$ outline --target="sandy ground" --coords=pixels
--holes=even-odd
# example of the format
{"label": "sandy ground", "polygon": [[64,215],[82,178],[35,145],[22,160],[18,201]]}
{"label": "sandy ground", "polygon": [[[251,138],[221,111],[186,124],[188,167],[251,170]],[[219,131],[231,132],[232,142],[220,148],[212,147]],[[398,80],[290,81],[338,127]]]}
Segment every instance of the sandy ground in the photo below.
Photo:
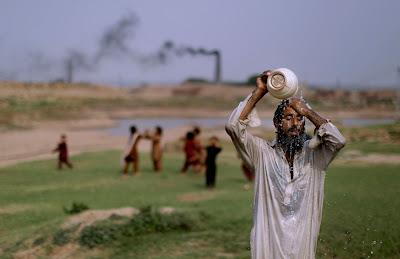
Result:
{"label": "sandy ground", "polygon": [[[79,121],[52,122],[43,123],[33,129],[29,130],[8,131],[0,133],[0,141],[1,145],[0,154],[0,167],[11,165],[21,162],[48,159],[52,158],[56,159],[57,154],[51,152],[56,146],[60,138],[60,134],[64,133],[67,134],[68,147],[71,155],[85,152],[107,150],[124,150],[128,136],[116,136],[110,134],[101,127],[112,126],[114,123],[107,120],[93,121]],[[165,144],[176,140],[183,136],[191,127],[181,127],[175,129],[165,130],[163,140]],[[138,149],[144,152],[148,152],[151,147],[149,141],[141,141]]]}
{"label": "sandy ground", "polygon": [[104,210],[88,210],[78,214],[70,217],[65,221],[61,227],[65,229],[71,228],[75,226],[79,226],[78,227],[77,231],[81,231],[85,227],[92,224],[97,221],[105,220],[109,218],[113,215],[131,217],[141,212],[137,208],[127,207],[125,208],[114,209]]}

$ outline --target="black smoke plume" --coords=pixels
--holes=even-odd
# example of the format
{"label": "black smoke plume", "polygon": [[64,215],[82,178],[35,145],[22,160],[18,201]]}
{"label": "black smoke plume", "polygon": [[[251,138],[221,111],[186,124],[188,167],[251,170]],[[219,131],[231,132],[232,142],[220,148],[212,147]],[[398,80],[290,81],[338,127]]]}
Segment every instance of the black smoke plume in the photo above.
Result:
{"label": "black smoke plume", "polygon": [[[138,17],[135,13],[131,12],[126,15],[121,17],[116,23],[112,25],[103,32],[98,42],[97,48],[90,54],[78,49],[69,50],[61,61],[61,66],[64,72],[63,77],[65,81],[70,83],[74,81],[77,73],[84,71],[88,72],[96,70],[101,63],[111,59],[129,59],[130,62],[139,64],[143,66],[149,66],[153,67],[168,64],[172,59],[187,56],[195,57],[198,56],[206,56],[215,58],[215,65],[214,78],[215,82],[220,82],[221,78],[221,54],[220,50],[216,49],[197,48],[184,45],[178,45],[171,41],[167,41],[157,50],[150,54],[145,55],[132,48],[132,41],[135,37],[140,22]],[[41,53],[38,52],[31,55],[28,64],[28,70],[32,72],[49,72],[60,66],[60,62],[55,60],[51,60]],[[0,71],[0,78],[9,78],[16,77],[16,75]]]}
{"label": "black smoke plume", "polygon": [[63,63],[66,73],[66,81],[69,83],[73,82],[74,76],[77,71],[83,71],[81,70],[89,71],[94,69],[94,64],[89,60],[88,59],[85,54],[77,50],[70,50],[66,58],[64,60],[64,65]]}
{"label": "black smoke plume", "polygon": [[138,57],[129,45],[129,41],[133,39],[135,35],[136,29],[139,24],[139,18],[133,13],[131,13],[123,17],[115,24],[105,31],[100,40],[99,44],[99,48],[95,56],[94,62],[96,63],[107,57],[118,57],[122,55],[125,56],[127,55],[133,58],[138,58]]}
{"label": "black smoke plume", "polygon": [[174,42],[170,41],[166,41],[161,47],[159,51],[157,52],[156,57],[158,58],[159,62],[163,64],[167,63],[170,58],[176,56],[176,57],[191,56],[193,57],[198,56],[210,56],[215,58],[215,63],[214,78],[215,82],[221,82],[221,52],[217,49],[213,49],[209,50],[201,47],[197,48],[182,45],[178,47]]}
{"label": "black smoke plume", "polygon": [[139,55],[135,53],[129,45],[129,41],[133,39],[135,35],[136,29],[139,23],[138,17],[134,13],[130,13],[123,17],[103,33],[99,41],[98,49],[96,51],[93,56],[89,56],[78,50],[71,50],[67,55],[63,61],[63,64],[65,72],[65,77],[67,82],[71,83],[74,79],[76,72],[81,71],[91,71],[96,69],[98,65],[106,59],[122,57],[128,57],[133,60],[140,60]]}

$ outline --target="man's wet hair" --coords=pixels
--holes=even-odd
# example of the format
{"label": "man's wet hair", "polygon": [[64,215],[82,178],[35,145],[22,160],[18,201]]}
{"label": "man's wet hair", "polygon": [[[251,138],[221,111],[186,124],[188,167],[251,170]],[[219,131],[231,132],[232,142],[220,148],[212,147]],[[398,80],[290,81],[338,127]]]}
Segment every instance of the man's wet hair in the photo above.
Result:
{"label": "man's wet hair", "polygon": [[194,138],[194,136],[193,132],[190,131],[186,133],[186,139],[189,140],[193,140]]}
{"label": "man's wet hair", "polygon": [[135,134],[137,130],[137,129],[133,124],[130,128],[130,131],[131,135]]}
{"label": "man's wet hair", "polygon": [[161,135],[163,132],[163,130],[161,126],[156,126],[156,130],[157,134]]}
{"label": "man's wet hair", "polygon": [[290,102],[289,99],[285,99],[280,102],[280,103],[277,107],[274,114],[273,121],[274,124],[276,129],[279,130],[280,126],[281,127],[285,109],[290,106]]}

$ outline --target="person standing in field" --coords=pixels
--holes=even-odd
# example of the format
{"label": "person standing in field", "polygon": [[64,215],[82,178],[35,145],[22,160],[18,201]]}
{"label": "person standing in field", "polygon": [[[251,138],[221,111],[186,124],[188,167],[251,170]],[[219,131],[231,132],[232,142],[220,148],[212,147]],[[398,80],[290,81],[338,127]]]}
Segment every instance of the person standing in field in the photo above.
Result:
{"label": "person standing in field", "polygon": [[53,151],[53,153],[57,152],[59,153],[58,158],[58,169],[61,170],[63,165],[64,164],[71,168],[73,167],[72,163],[69,160],[69,156],[67,142],[67,138],[66,134],[62,134],[61,137],[60,141],[56,148]]}
{"label": "person standing in field", "polygon": [[137,175],[139,172],[139,160],[138,145],[142,137],[142,135],[138,134],[136,134],[137,130],[135,126],[131,126],[130,129],[130,134],[127,145],[124,152],[123,157],[123,175],[126,176],[128,175],[129,167],[132,163],[132,170],[134,175]]}
{"label": "person standing in field", "polygon": [[198,163],[197,163],[195,171],[199,173],[204,173],[205,164],[205,160],[206,156],[201,139],[201,132],[200,127],[195,126],[193,130],[194,138],[194,140],[196,155],[198,159]]}
{"label": "person standing in field", "polygon": [[193,167],[196,172],[199,169],[200,159],[198,155],[196,144],[194,139],[194,135],[192,131],[186,133],[186,136],[184,145],[183,150],[185,154],[185,160],[183,166],[181,170],[181,174],[186,174],[187,170],[191,167]]}
{"label": "person standing in field", "polygon": [[[270,142],[258,137],[253,136],[247,129],[248,125],[255,126],[256,119],[255,105],[268,92],[266,84],[270,72],[264,72],[256,81],[257,87],[232,113],[226,126],[226,130],[243,160],[255,171],[253,226],[251,233],[251,252],[252,258],[260,259],[269,258],[277,259],[284,258],[309,259],[315,258],[318,237],[322,216],[322,210],[324,194],[324,181],[327,168],[330,163],[345,144],[345,139],[336,127],[328,120],[322,117],[301,99],[295,98],[282,100],[275,111],[273,121],[276,131],[276,140]],[[305,118],[315,125],[315,134],[312,139],[305,133]]]}
{"label": "person standing in field", "polygon": [[221,151],[222,149],[219,144],[219,140],[216,136],[212,136],[209,141],[209,145],[206,148],[206,164],[205,162],[206,168],[206,187],[209,188],[213,188],[215,187],[216,177],[217,168],[216,161],[217,156]]}
{"label": "person standing in field", "polygon": [[153,164],[153,170],[156,172],[160,172],[162,169],[162,152],[163,154],[161,139],[162,141],[162,136],[163,130],[160,126],[156,126],[155,128],[155,132],[153,134],[146,132],[143,137],[152,141],[152,146],[151,153]]}

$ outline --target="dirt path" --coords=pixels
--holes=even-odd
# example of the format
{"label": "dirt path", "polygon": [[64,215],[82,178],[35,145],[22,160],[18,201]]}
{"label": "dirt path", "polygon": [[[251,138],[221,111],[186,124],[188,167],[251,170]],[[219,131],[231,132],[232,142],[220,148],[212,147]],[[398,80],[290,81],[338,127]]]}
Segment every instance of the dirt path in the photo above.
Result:
{"label": "dirt path", "polygon": [[52,158],[57,156],[51,152],[56,146],[59,140],[61,132],[67,134],[68,138],[68,143],[71,154],[75,154],[88,151],[92,151],[108,149],[120,149],[123,145],[125,140],[121,137],[108,135],[107,133],[99,130],[72,130],[50,129],[35,129],[33,130],[8,132],[0,134],[0,142],[2,146],[0,152],[0,166],[4,166],[14,164],[23,161],[27,161]]}

